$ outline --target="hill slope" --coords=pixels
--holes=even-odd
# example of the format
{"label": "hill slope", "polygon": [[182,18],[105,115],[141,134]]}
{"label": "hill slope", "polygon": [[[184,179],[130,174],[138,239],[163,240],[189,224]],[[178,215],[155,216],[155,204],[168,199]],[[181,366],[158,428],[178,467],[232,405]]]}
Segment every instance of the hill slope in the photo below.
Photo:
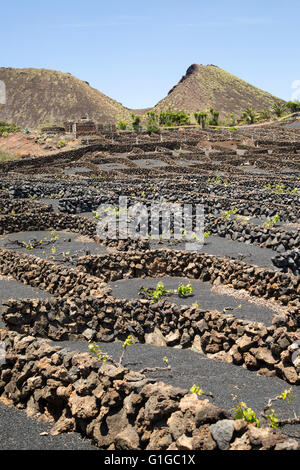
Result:
{"label": "hill slope", "polygon": [[173,87],[165,98],[158,102],[154,109],[157,112],[166,111],[169,106],[174,110],[183,110],[189,113],[209,111],[211,107],[220,112],[220,119],[229,118],[232,113],[239,118],[241,114],[247,107],[251,107],[257,110],[269,109],[275,101],[284,102],[284,101],[251,85],[243,80],[214,65],[201,65],[193,64],[188,68],[186,73],[181,79],[176,86]]}
{"label": "hill slope", "polygon": [[0,105],[0,120],[16,123],[21,126],[34,127],[44,123],[62,123],[69,119],[76,119],[86,116],[98,122],[109,123],[124,119],[130,119],[130,111],[119,103],[108,97],[99,91],[89,86],[87,82],[82,81],[67,73],[43,69],[32,69],[0,68],[0,79],[6,84],[6,105]]}

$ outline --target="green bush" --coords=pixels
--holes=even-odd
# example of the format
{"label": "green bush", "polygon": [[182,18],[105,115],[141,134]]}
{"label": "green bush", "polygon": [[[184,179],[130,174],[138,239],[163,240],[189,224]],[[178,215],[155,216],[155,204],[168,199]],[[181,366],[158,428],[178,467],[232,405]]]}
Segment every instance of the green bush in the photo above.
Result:
{"label": "green bush", "polygon": [[259,121],[266,121],[270,119],[271,117],[271,113],[268,109],[264,109],[259,112],[257,117]]}
{"label": "green bush", "polygon": [[152,133],[160,133],[160,130],[158,126],[154,123],[152,123],[148,122],[146,126],[147,133],[150,135]]}
{"label": "green bush", "polygon": [[122,130],[126,130],[128,125],[128,122],[122,121],[121,121],[117,123],[117,129]]}
{"label": "green bush", "polygon": [[300,101],[296,100],[293,102],[294,101],[290,101],[286,103],[286,107],[291,113],[295,113],[300,111]]}
{"label": "green bush", "polygon": [[190,124],[190,120],[188,115],[183,111],[173,112],[170,108],[165,112],[161,112],[159,116],[159,125],[165,126],[168,127],[186,125]]}
{"label": "green bush", "polygon": [[20,129],[17,125],[13,124],[10,124],[0,121],[0,136],[6,136],[10,133],[12,133],[20,131]]}
{"label": "green bush", "polygon": [[241,119],[247,123],[249,124],[253,124],[257,121],[257,117],[258,117],[257,113],[253,108],[249,107],[248,106],[241,116]]}
{"label": "green bush", "polygon": [[206,124],[207,117],[207,113],[203,112],[197,112],[199,113],[194,113],[194,116],[198,124],[202,126],[202,129],[204,129]]}
{"label": "green bush", "polygon": [[66,146],[67,144],[65,140],[61,139],[60,139],[57,144],[57,146],[58,148],[62,148]]}
{"label": "green bush", "polygon": [[279,118],[285,113],[286,109],[286,107],[284,103],[276,102],[273,105],[271,110],[274,115]]}
{"label": "green bush", "polygon": [[141,119],[139,116],[132,114],[131,116],[133,120],[132,124],[133,130],[138,131],[141,129],[140,123]]}
{"label": "green bush", "polygon": [[210,108],[211,119],[209,121],[209,125],[214,126],[218,126],[219,114],[219,112],[214,110],[213,108]]}
{"label": "green bush", "polygon": [[158,121],[159,120],[158,116],[155,112],[151,111],[147,113],[148,118],[147,119],[146,128],[147,132],[150,136],[151,133],[159,133],[160,131]]}

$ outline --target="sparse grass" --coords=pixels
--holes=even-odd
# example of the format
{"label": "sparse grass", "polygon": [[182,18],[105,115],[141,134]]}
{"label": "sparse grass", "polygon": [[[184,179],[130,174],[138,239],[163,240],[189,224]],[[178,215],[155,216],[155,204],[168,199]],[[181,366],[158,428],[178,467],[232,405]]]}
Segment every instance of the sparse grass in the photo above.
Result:
{"label": "sparse grass", "polygon": [[233,112],[236,116],[240,116],[245,109],[250,106],[260,111],[265,108],[270,109],[275,102],[283,103],[283,101],[264,91],[259,89],[218,67],[214,66],[195,65],[193,71],[185,76],[169,93],[166,97],[161,100],[154,108],[156,112],[165,111],[170,105],[175,110],[179,110],[178,105],[188,113],[192,113],[196,112],[200,109],[209,112],[209,109],[216,107],[220,110],[220,119],[224,119],[228,120]]}
{"label": "sparse grass", "polygon": [[6,136],[10,134],[10,133],[14,133],[20,131],[20,128],[14,124],[10,124],[0,121],[0,136]]}
{"label": "sparse grass", "polygon": [[[36,69],[32,68],[16,69],[12,68],[8,69],[1,68],[1,72],[3,81],[8,84],[11,91],[11,100],[14,105],[10,108],[8,119],[14,120],[21,126],[33,128],[43,123],[43,128],[47,123],[51,124],[60,122],[64,122],[69,119],[79,119],[83,114],[82,108],[85,114],[98,122],[114,122],[118,120],[130,120],[130,111],[119,103],[106,95],[88,85],[83,81],[67,73],[45,69]],[[27,94],[22,93],[25,87]],[[47,101],[43,100],[46,93]],[[47,85],[55,83],[55,86]]]}
{"label": "sparse grass", "polygon": [[65,140],[61,139],[57,142],[57,147],[60,148],[64,148],[67,144],[67,142]]}
{"label": "sparse grass", "polygon": [[17,159],[18,157],[7,152],[1,151],[0,152],[0,162],[11,161]]}

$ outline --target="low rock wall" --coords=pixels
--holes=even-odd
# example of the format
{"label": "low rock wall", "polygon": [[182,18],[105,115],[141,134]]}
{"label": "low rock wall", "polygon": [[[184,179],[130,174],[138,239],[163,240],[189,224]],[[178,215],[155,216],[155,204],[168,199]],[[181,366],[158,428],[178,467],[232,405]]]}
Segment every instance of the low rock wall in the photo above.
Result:
{"label": "low rock wall", "polygon": [[0,249],[0,273],[5,276],[11,276],[15,279],[36,288],[42,289],[58,297],[73,297],[86,298],[90,296],[95,296],[100,297],[110,292],[110,288],[98,278],[91,276],[77,269],[68,268],[62,265],[34,256],[29,256],[4,249]]}
{"label": "low rock wall", "polygon": [[300,278],[286,273],[275,272],[271,269],[250,266],[246,263],[228,258],[224,258],[197,252],[190,252],[163,250],[147,250],[142,252],[112,253],[108,255],[90,255],[78,260],[77,265],[80,269],[107,282],[121,279],[139,277],[148,277],[177,276],[223,284],[236,289],[245,289],[252,295],[267,299],[272,298],[292,308],[299,308],[300,284]]}
{"label": "low rock wall", "polygon": [[298,449],[298,442],[268,428],[256,428],[241,420],[234,420],[228,412],[214,405],[208,400],[202,400],[182,389],[148,379],[143,374],[131,371],[123,367],[101,362],[87,353],[67,352],[59,347],[49,345],[46,341],[38,341],[32,337],[0,330],[0,339],[6,345],[6,362],[0,368],[0,397],[25,410],[29,416],[36,418],[55,422],[50,433],[54,435],[64,432],[77,431],[89,438],[102,449],[117,450],[157,450],[161,449],[174,450],[211,450],[246,449],[277,450]]}
{"label": "low rock wall", "polygon": [[146,299],[136,300],[116,299],[110,296],[98,299],[83,299],[77,298],[37,300],[33,299],[5,301],[2,310],[2,317],[8,329],[32,336],[49,338],[55,341],[72,340],[110,342],[116,340],[124,340],[132,333],[139,342],[163,346],[190,348],[218,359],[248,368],[267,376],[277,376],[292,384],[300,384],[300,359],[294,363],[292,357],[300,339],[299,322],[292,314],[284,314],[274,315],[272,326],[266,327],[263,323],[253,322],[238,319],[234,316],[215,311],[209,311],[193,306],[178,306],[167,301],[161,301],[156,304]]}

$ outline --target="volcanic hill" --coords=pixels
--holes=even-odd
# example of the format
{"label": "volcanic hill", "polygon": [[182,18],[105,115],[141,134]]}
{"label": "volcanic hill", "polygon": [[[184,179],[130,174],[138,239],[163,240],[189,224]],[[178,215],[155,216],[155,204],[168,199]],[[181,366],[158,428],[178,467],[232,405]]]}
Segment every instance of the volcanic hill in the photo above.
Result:
{"label": "volcanic hill", "polygon": [[68,120],[79,119],[84,116],[101,123],[113,123],[120,120],[130,120],[130,111],[119,103],[92,87],[86,82],[80,80],[70,74],[44,69],[28,68],[24,69],[8,68],[0,68],[0,80],[4,81],[6,88],[6,105],[0,105],[0,121],[13,122],[21,126],[36,127],[41,124],[62,123]]}
{"label": "volcanic hill", "polygon": [[170,107],[174,111],[182,110],[189,113],[209,111],[210,108],[220,112],[220,119],[228,119],[232,113],[238,118],[247,107],[251,107],[258,111],[264,109],[270,109],[275,102],[284,102],[283,100],[257,88],[237,77],[214,65],[203,65],[193,64],[187,69],[186,73],[176,85],[170,90],[167,96],[157,103],[154,109],[156,112],[165,111]]}
{"label": "volcanic hill", "polygon": [[[92,87],[87,83],[69,74],[45,69],[28,68],[24,69],[8,68],[0,68],[0,79],[6,84],[6,105],[0,105],[0,121],[12,122],[24,127],[36,127],[41,124],[61,124],[66,121],[86,117],[100,123],[115,123],[121,120],[131,122],[131,113],[142,115],[151,109],[131,110]],[[220,119],[228,119],[232,113],[238,118],[247,107],[252,107],[258,111],[266,108],[270,109],[274,102],[284,102],[283,100],[257,88],[214,65],[201,65],[193,64],[188,68],[186,73],[176,85],[170,90],[167,96],[157,103],[153,110],[157,112],[166,111],[170,106],[173,111],[182,110],[192,115],[194,112],[207,111],[211,108],[220,112]]]}

